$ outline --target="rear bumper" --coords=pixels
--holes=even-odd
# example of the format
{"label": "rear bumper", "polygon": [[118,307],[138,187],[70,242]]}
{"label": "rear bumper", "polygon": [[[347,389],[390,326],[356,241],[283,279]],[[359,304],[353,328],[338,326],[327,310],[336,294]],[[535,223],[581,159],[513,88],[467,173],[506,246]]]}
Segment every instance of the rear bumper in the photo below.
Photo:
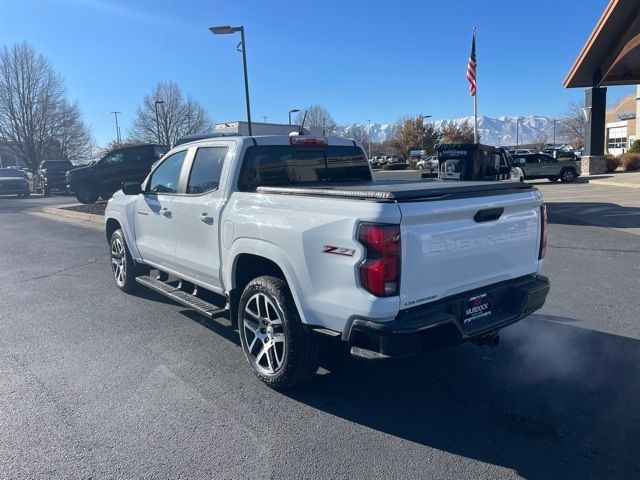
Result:
{"label": "rear bumper", "polygon": [[[540,275],[524,277],[470,291],[422,306],[401,311],[392,322],[379,323],[366,319],[355,319],[352,324],[348,342],[366,356],[368,351],[370,358],[409,355],[432,349],[455,345],[493,333],[524,318],[543,306],[550,288],[549,279]],[[463,324],[463,310],[465,301],[470,297],[486,293],[491,297],[492,314],[487,317],[467,324]]]}

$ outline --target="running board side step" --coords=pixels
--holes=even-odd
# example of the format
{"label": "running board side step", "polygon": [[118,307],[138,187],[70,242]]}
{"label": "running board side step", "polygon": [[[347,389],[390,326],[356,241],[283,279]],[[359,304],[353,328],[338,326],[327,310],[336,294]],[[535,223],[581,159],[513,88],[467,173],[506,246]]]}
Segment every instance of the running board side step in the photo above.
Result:
{"label": "running board side step", "polygon": [[150,276],[138,276],[135,281],[141,284],[201,314],[213,319],[222,314],[228,312],[229,308],[217,306],[180,289]]}

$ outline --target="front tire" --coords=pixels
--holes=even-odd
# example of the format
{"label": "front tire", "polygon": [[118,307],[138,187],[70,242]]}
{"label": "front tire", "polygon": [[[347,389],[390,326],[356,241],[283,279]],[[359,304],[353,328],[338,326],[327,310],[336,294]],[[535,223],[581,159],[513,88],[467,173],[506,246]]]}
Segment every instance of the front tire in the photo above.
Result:
{"label": "front tire", "polygon": [[119,229],[113,233],[110,241],[111,263],[111,268],[117,288],[127,293],[131,293],[136,290],[138,285],[135,279],[137,270],[137,266],[134,262],[131,256],[124,237],[123,231]]}
{"label": "front tire", "polygon": [[306,380],[316,372],[318,367],[318,340],[304,329],[287,283],[282,279],[270,276],[262,276],[251,281],[244,290],[239,301],[238,316],[238,325],[242,347],[245,357],[258,378],[271,388],[279,390],[289,388]]}
{"label": "front tire", "polygon": [[81,185],[76,189],[75,195],[78,201],[84,204],[91,204],[95,203],[98,199],[99,193],[90,185]]}
{"label": "front tire", "polygon": [[548,180],[552,182],[557,182],[559,179],[559,177],[549,177]]}

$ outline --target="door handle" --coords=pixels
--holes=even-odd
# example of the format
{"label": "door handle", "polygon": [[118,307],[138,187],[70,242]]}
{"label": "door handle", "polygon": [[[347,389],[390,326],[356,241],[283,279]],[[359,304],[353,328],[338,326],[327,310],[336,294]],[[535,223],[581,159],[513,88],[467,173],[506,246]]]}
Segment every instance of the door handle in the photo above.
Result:
{"label": "door handle", "polygon": [[199,220],[206,224],[213,224],[213,217],[209,216],[207,213],[203,213],[198,216]]}
{"label": "door handle", "polygon": [[168,208],[164,207],[159,210],[159,212],[160,214],[166,217],[170,217],[171,216],[171,212]]}

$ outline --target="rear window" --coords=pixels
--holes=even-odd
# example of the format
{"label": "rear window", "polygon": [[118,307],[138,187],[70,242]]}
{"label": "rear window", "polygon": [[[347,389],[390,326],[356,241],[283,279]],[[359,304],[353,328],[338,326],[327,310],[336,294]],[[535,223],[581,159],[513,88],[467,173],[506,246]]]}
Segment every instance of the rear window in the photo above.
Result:
{"label": "rear window", "polygon": [[258,186],[287,186],[302,185],[306,186],[319,185],[325,183],[372,180],[370,168],[362,150],[354,146],[331,146],[323,148],[313,147],[281,146],[254,146],[247,149],[241,171],[238,186],[241,191],[255,191]]}
{"label": "rear window", "polygon": [[68,170],[74,168],[72,163],[69,161],[42,161],[39,167],[41,169],[49,168],[52,169],[58,169],[62,170],[64,169]]}

